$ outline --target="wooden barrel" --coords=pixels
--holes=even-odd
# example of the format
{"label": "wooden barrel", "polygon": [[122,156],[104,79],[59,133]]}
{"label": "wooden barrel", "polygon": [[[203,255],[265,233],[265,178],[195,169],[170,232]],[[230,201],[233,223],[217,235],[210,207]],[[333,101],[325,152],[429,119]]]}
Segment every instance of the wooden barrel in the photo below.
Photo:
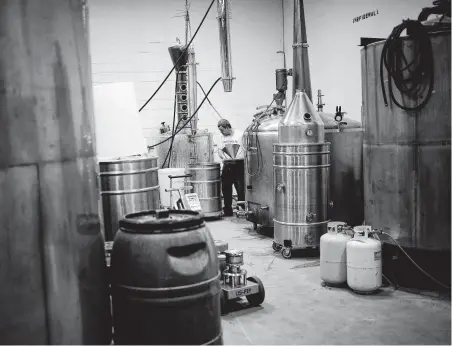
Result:
{"label": "wooden barrel", "polygon": [[100,170],[100,179],[104,227],[105,237],[106,241],[113,241],[116,233],[119,227],[119,221],[124,215],[137,212],[160,208],[160,197],[158,177],[157,157],[143,157],[138,156],[99,162]]}
{"label": "wooden barrel", "polygon": [[109,344],[111,339],[111,323],[103,241],[98,214],[93,122],[92,88],[89,53],[86,30],[84,26],[82,1],[58,0],[3,1],[0,7],[0,78],[1,82],[0,107],[0,251],[0,344]]}
{"label": "wooden barrel", "polygon": [[140,344],[181,345],[222,344],[222,333],[220,313],[220,286],[216,247],[201,214],[192,211],[160,210],[127,215],[120,223],[120,229],[116,236],[111,257],[112,281],[112,297],[114,316],[115,344]]}
{"label": "wooden barrel", "polygon": [[187,179],[187,185],[193,187],[192,192],[197,193],[198,197],[200,201],[203,214],[207,217],[217,217],[222,215],[221,184],[221,179],[220,164],[215,162],[207,162],[205,163],[189,164],[186,171],[187,174],[191,174],[191,177]]}

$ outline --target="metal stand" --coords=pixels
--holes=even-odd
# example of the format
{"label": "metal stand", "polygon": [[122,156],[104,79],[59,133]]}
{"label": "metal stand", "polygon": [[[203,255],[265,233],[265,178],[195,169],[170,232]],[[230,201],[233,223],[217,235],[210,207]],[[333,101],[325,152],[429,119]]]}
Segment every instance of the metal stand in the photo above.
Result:
{"label": "metal stand", "polygon": [[[169,175],[168,177],[170,180],[170,187],[169,189],[165,189],[165,192],[169,192],[170,194],[170,208],[176,208],[173,204],[173,195],[172,193],[176,191],[179,193],[180,200],[182,200],[181,190],[188,191],[190,191],[194,188],[190,186],[186,186],[187,180],[187,178],[191,177],[193,175],[189,174],[186,174],[182,175]],[[184,178],[184,187],[180,188],[173,188],[173,179],[181,179],[179,178]]]}

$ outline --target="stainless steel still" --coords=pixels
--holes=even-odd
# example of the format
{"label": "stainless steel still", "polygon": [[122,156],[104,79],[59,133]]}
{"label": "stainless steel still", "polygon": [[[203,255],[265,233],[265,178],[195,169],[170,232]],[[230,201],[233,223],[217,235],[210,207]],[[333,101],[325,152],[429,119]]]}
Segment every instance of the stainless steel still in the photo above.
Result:
{"label": "stainless steel still", "polygon": [[278,143],[273,145],[273,162],[274,178],[273,189],[275,205],[274,228],[274,241],[289,248],[299,248],[318,247],[320,243],[320,237],[327,231],[329,195],[330,144],[324,142],[324,124],[305,92],[297,91],[295,96],[278,126]]}
{"label": "stainless steel still", "polygon": [[[214,158],[213,139],[213,133],[198,131],[196,135],[186,134],[179,134],[174,137],[172,149],[171,162],[169,163],[169,167],[174,168],[186,168],[188,164],[192,164],[200,162],[212,162]],[[158,167],[161,168],[170,147],[171,139],[151,149],[150,153],[158,157]],[[152,138],[150,144],[156,144],[166,139],[172,135],[170,133]]]}
{"label": "stainless steel still", "polygon": [[100,171],[99,175],[100,179],[102,207],[103,213],[104,232],[106,241],[113,241],[119,226],[119,221],[126,214],[149,210],[160,209],[160,197],[158,179],[157,157],[129,157],[115,160],[103,161],[99,162]]}
{"label": "stainless steel still", "polygon": [[192,192],[197,193],[203,213],[207,217],[219,217],[222,213],[221,184],[221,179],[220,164],[215,162],[206,162],[208,163],[189,164],[186,170],[186,173],[191,175],[191,177],[187,179],[187,186],[193,187]]}
{"label": "stainless steel still", "polygon": [[[384,41],[369,45],[361,50],[363,105],[363,123],[365,128],[364,147],[364,175],[365,219],[367,224],[387,232],[404,247],[435,251],[450,250],[451,242],[451,62],[451,37],[450,32],[430,34],[430,39],[433,51],[434,81],[434,92],[424,108],[415,112],[407,112],[399,108],[389,100],[389,106],[385,107],[381,91],[380,76],[380,60]],[[409,62],[416,53],[415,46],[410,39],[402,38],[402,47]],[[401,96],[394,87],[395,98],[400,100]],[[412,105],[412,100],[401,101]]]}
{"label": "stainless steel still", "polygon": [[309,99],[312,101],[312,95],[310,74],[306,28],[303,0],[294,0],[294,6],[293,49],[293,95],[295,95],[296,90],[305,90]]}
{"label": "stainless steel still", "polygon": [[[188,83],[188,117],[191,118],[195,112],[197,107],[197,74],[195,53],[193,47],[189,47],[188,52],[188,65],[187,69]],[[191,134],[197,134],[198,115],[197,113],[190,121]]]}
{"label": "stainless steel still", "polygon": [[[357,225],[362,224],[364,217],[363,179],[362,175],[363,167],[362,146],[363,134],[360,122],[347,118],[343,119],[341,123],[335,122],[333,114],[325,113],[318,113],[324,122],[325,132],[325,141],[330,142],[330,199],[332,203],[329,208],[330,218],[342,220],[351,225]],[[273,146],[278,140],[278,124],[281,120],[282,115],[263,114],[256,132],[244,132],[244,141],[248,138],[250,142],[245,161],[245,183],[246,187],[245,196],[248,209],[247,220],[265,227],[273,227],[274,210],[273,189]]]}
{"label": "stainless steel still", "polygon": [[0,103],[1,134],[0,139],[0,282],[0,343],[15,345],[39,344],[44,345],[110,345],[112,334],[107,274],[105,262],[104,241],[100,228],[96,178],[95,139],[92,94],[91,65],[87,29],[83,22],[83,1],[25,0],[20,2],[14,1],[3,1],[0,6],[0,78],[1,82]]}
{"label": "stainless steel still", "polygon": [[221,55],[222,75],[222,81],[225,92],[231,92],[232,90],[233,77],[232,64],[231,52],[230,33],[230,0],[217,0],[218,19],[219,29],[220,51]]}

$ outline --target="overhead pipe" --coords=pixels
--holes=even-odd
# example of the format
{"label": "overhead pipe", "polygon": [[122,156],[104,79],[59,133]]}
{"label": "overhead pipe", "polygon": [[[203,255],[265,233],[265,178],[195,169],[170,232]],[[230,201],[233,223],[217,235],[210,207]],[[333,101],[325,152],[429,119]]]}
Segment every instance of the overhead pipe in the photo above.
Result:
{"label": "overhead pipe", "polygon": [[303,0],[294,0],[294,21],[293,44],[293,96],[295,96],[296,90],[304,90],[312,103],[312,95],[309,64],[308,48],[304,10]]}
{"label": "overhead pipe", "polygon": [[222,76],[222,81],[225,92],[231,92],[232,90],[233,77],[232,64],[231,54],[230,31],[230,0],[217,0],[218,18],[219,28],[220,50],[221,54]]}

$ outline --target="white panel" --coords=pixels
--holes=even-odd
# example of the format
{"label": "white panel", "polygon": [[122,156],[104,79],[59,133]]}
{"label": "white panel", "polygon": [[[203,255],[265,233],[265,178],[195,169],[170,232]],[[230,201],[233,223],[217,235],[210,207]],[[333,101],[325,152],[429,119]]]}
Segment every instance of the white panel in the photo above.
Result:
{"label": "white panel", "polygon": [[141,154],[146,153],[147,149],[139,116],[138,117],[136,98],[133,83],[112,83],[108,84],[94,86],[93,91],[94,112],[96,135],[96,145],[97,157],[101,159]]}

